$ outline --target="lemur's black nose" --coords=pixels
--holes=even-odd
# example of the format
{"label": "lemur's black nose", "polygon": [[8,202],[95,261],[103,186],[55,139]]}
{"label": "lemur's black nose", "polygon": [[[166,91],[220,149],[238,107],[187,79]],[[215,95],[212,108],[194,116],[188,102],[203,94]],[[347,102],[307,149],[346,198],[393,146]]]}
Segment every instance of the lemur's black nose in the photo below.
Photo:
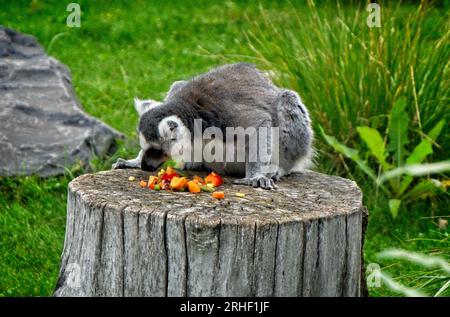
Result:
{"label": "lemur's black nose", "polygon": [[146,160],[142,160],[141,167],[141,168],[143,171],[154,172],[156,169],[156,167],[149,165],[144,161]]}

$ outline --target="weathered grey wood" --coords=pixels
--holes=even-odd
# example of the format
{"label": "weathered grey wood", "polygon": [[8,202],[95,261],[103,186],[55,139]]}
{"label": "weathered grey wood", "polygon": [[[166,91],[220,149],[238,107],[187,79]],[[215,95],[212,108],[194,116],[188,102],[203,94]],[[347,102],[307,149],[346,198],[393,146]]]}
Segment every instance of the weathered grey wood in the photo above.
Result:
{"label": "weathered grey wood", "polygon": [[172,241],[173,243],[167,244],[168,264],[168,277],[167,296],[186,296],[187,267],[187,263],[185,221],[186,216],[170,212],[167,214],[166,227],[166,241]]}
{"label": "weathered grey wood", "polygon": [[131,212],[128,207],[124,209],[123,215],[124,227],[128,229],[124,231],[124,251],[125,255],[124,260],[124,296],[140,296],[140,273],[139,262],[135,259],[138,259],[140,255],[139,244],[139,214],[132,211]]}
{"label": "weathered grey wood", "polygon": [[218,258],[219,254],[219,238],[221,226],[220,219],[214,222],[208,221],[203,224],[199,220],[199,218],[193,215],[186,218],[185,227],[187,256],[186,261],[186,270],[187,274],[186,293],[187,296],[206,296],[211,294],[215,285],[214,280],[217,273],[217,266],[219,262]]}
{"label": "weathered grey wood", "polygon": [[[103,296],[123,296],[124,257],[123,214],[109,211],[104,213],[102,238],[100,258],[100,264],[96,273],[98,273],[98,295]],[[80,266],[84,266],[84,263],[80,261]]]}
{"label": "weathered grey wood", "polygon": [[276,253],[278,229],[278,222],[274,221],[267,221],[256,220],[255,249],[253,267],[254,273],[254,280],[255,296],[273,296],[274,292],[273,285],[274,287]]}
{"label": "weathered grey wood", "polygon": [[308,259],[303,262],[303,264],[302,296],[306,297],[317,296],[320,294],[321,285],[319,285],[319,261],[318,263],[319,255],[319,221],[312,221],[304,223],[306,224],[304,229],[305,235],[304,247],[303,254],[304,254],[303,259]]}
{"label": "weathered grey wood", "polygon": [[143,288],[142,293],[143,296],[165,296],[167,288],[167,257],[165,243],[165,213],[162,211],[155,210],[148,214],[145,213],[140,215],[139,222],[139,234],[140,254],[138,257],[137,261],[141,262],[141,276],[140,276]]}
{"label": "weathered grey wood", "polygon": [[280,223],[278,229],[275,274],[275,283],[274,296],[288,296],[292,297],[301,295],[302,277],[302,267],[303,253],[302,251],[304,247],[303,223],[298,221],[285,223]]}
{"label": "weathered grey wood", "polygon": [[347,216],[348,221],[346,229],[347,235],[346,239],[348,244],[346,249],[348,253],[346,260],[346,273],[344,285],[344,296],[352,296],[352,294],[359,293],[361,292],[361,264],[362,256],[359,251],[362,247],[361,240],[354,238],[362,235],[362,226],[355,227],[348,224],[355,223],[362,223],[363,214],[359,213],[354,213]]}
{"label": "weathered grey wood", "polygon": [[[362,245],[367,214],[362,202],[362,195],[355,183],[345,179],[312,172],[292,175],[281,180],[276,191],[267,191],[233,184],[227,178],[223,187],[227,197],[219,202],[206,193],[196,195],[180,192],[152,191],[138,187],[139,180],[148,178],[149,173],[138,170],[115,170],[80,176],[69,184],[66,232],[59,279],[54,296],[361,296],[363,292],[362,259]],[[235,197],[236,192],[246,193],[244,198]],[[128,182],[128,176],[135,176],[137,181]]]}
{"label": "weathered grey wood", "polygon": [[254,247],[254,227],[247,224],[239,224],[235,218],[227,221],[222,221],[220,228],[220,232],[218,268],[215,286],[216,292],[212,295],[219,296],[230,296],[231,293],[234,296],[249,296],[253,295],[253,274],[258,274],[253,270]]}

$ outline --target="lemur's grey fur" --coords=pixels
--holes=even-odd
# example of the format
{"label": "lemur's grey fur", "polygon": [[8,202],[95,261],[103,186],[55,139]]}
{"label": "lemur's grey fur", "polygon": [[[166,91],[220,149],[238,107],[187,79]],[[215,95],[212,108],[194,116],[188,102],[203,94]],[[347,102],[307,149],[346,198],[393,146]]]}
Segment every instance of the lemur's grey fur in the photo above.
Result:
{"label": "lemur's grey fur", "polygon": [[[265,164],[260,162],[230,163],[185,163],[184,169],[213,169],[222,174],[239,176],[244,178],[234,180],[238,184],[243,184],[270,189],[274,187],[274,180],[295,170],[301,170],[309,163],[312,155],[312,141],[313,135],[307,110],[296,92],[276,87],[271,81],[251,64],[240,63],[220,67],[186,81],[175,82],[162,103],[150,100],[144,101],[135,100],[137,110],[140,115],[139,130],[142,149],[136,159],[126,161],[120,158],[112,168],[142,168],[146,170],[154,170],[167,156],[170,144],[183,136],[182,128],[187,128],[193,135],[194,119],[201,119],[203,130],[209,127],[219,127],[226,136],[225,127],[279,127],[279,162],[277,168],[268,172],[263,168]],[[160,128],[164,119],[164,127]]]}

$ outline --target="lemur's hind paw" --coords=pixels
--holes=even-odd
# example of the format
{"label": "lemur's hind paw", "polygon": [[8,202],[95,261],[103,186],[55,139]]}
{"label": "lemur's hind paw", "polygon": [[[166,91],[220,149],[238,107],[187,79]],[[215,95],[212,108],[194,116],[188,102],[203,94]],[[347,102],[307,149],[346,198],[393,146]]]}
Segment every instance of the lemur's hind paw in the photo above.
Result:
{"label": "lemur's hind paw", "polygon": [[121,158],[117,158],[119,159],[113,164],[112,165],[112,169],[123,169],[128,167],[127,165],[127,161]]}
{"label": "lemur's hind paw", "polygon": [[269,190],[277,188],[275,184],[273,179],[265,177],[266,176],[258,176],[254,177],[248,178],[237,179],[233,181],[234,184],[245,185],[256,187],[258,187]]}

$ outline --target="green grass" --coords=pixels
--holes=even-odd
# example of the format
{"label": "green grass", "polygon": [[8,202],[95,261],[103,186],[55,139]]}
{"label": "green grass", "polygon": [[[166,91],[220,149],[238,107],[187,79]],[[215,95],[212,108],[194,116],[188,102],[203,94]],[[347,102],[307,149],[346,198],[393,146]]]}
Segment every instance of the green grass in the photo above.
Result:
{"label": "green grass", "polygon": [[[129,1],[78,1],[82,9],[81,28],[68,28],[65,24],[67,15],[65,3],[60,1],[1,1],[0,24],[35,35],[48,52],[71,68],[75,90],[86,111],[126,134],[130,139],[119,147],[119,151],[111,157],[92,160],[92,171],[107,169],[117,157],[132,157],[138,150],[135,128],[137,118],[132,105],[133,97],[161,99],[173,81],[189,77],[225,62],[242,60],[251,61],[265,69],[274,71],[276,81],[281,85],[298,90],[310,110],[317,128],[318,122],[340,140],[350,145],[356,141],[355,127],[363,123],[376,127],[385,125],[385,116],[396,94],[405,94],[414,106],[415,101],[409,66],[413,65],[416,87],[421,123],[425,127],[432,126],[439,118],[448,117],[449,91],[448,63],[448,44],[437,48],[437,42],[444,37],[448,29],[448,16],[442,8],[428,11],[418,33],[418,29],[405,30],[405,25],[418,26],[413,19],[418,6],[402,6],[391,21],[393,11],[382,12],[389,27],[368,31],[364,24],[366,14],[363,7],[356,16],[354,6],[343,7],[339,13],[346,25],[337,20],[332,6],[317,6],[318,15],[304,4],[294,5],[282,2],[262,1],[263,12],[257,4],[241,1],[167,1],[161,2]],[[50,296],[56,282],[64,236],[67,182],[82,171],[74,166],[68,175],[44,180],[34,177],[0,178],[0,296]],[[375,262],[405,285],[419,287],[428,282],[423,290],[433,295],[443,284],[440,278],[427,278],[441,273],[404,262],[380,260],[375,255],[385,248],[398,247],[441,256],[450,260],[449,230],[437,230],[437,218],[428,217],[449,216],[450,209],[448,196],[431,201],[426,200],[416,204],[393,221],[388,211],[386,199],[348,162],[326,148],[318,135],[319,156],[316,170],[355,178],[365,193],[365,204],[370,208],[370,219],[365,242],[366,263]],[[432,159],[448,159],[448,138],[439,140],[440,148]],[[385,287],[369,289],[372,296],[398,296]],[[380,34],[384,37],[384,47],[378,51]],[[360,43],[371,43],[367,52]],[[374,54],[375,62],[370,62],[370,51]],[[409,20],[399,19],[410,15]],[[408,110],[416,114],[414,107]],[[349,33],[346,24],[354,34]]]}
{"label": "green grass", "polygon": [[[311,5],[300,10],[286,13],[278,18],[271,17],[270,10],[262,10],[260,19],[253,21],[250,29],[246,33],[252,48],[252,55],[256,56],[258,64],[275,71],[275,80],[281,85],[299,91],[303,99],[307,100],[314,122],[323,126],[327,133],[350,146],[357,142],[356,126],[366,125],[376,128],[387,127],[387,115],[393,104],[401,96],[405,96],[408,113],[415,123],[416,133],[411,133],[412,140],[420,140],[422,132],[428,132],[443,118],[449,119],[450,84],[448,74],[450,45],[449,14],[443,14],[442,10],[416,6],[382,7],[382,28],[367,28],[365,6],[345,7],[337,7],[333,10]],[[439,155],[444,158],[446,153],[442,150]],[[322,141],[318,139],[320,149]]]}
{"label": "green grass", "polygon": [[19,179],[1,179],[0,184],[0,261],[1,265],[0,274],[0,294],[4,296],[19,295],[49,295],[55,284],[55,277],[58,269],[56,264],[62,249],[65,223],[64,209],[66,197],[66,187],[69,180],[65,177],[48,180],[41,180],[35,177],[27,177]]}

